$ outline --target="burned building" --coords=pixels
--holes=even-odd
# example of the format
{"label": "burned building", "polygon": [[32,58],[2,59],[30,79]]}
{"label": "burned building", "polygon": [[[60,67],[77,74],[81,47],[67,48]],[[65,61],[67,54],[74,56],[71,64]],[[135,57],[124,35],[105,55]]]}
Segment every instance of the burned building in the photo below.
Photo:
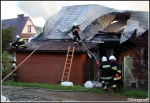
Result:
{"label": "burned building", "polygon": [[126,51],[122,44],[128,42],[134,33],[138,37],[145,33],[148,29],[148,12],[140,11],[130,11],[125,10],[121,11],[111,8],[99,5],[93,4],[88,5],[82,5],[68,6],[64,7],[57,13],[49,18],[46,23],[44,27],[43,32],[33,39],[31,43],[27,44],[27,48],[23,50],[15,50],[16,54],[17,62],[18,64],[22,62],[33,50],[37,49],[33,55],[24,63],[18,68],[19,81],[27,82],[50,83],[58,83],[61,79],[62,74],[64,67],[67,51],[69,46],[73,47],[74,46],[71,29],[74,22],[78,24],[81,30],[80,36],[84,43],[87,48],[83,46],[79,46],[75,47],[75,51],[71,69],[70,77],[69,81],[73,82],[75,84],[79,84],[83,85],[87,80],[93,80],[96,75],[97,71],[97,66],[93,57],[87,53],[87,50],[90,50],[95,56],[100,63],[101,61],[101,57],[105,55],[108,59],[110,55],[114,55],[122,66],[123,58],[124,54]]}

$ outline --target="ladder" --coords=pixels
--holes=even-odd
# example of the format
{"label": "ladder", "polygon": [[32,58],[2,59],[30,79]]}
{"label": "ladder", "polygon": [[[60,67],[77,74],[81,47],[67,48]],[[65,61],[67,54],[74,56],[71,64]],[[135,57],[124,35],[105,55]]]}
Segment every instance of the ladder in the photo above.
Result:
{"label": "ladder", "polygon": [[74,52],[75,47],[74,47],[71,49],[69,45],[67,55],[66,54],[66,59],[63,72],[61,81],[69,81],[69,79],[71,68],[73,58]]}

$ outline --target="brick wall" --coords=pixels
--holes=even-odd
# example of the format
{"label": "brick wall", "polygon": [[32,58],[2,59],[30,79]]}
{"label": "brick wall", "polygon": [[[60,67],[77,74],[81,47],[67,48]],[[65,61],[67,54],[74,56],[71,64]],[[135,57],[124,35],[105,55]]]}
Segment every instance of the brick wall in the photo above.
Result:
{"label": "brick wall", "polygon": [[[19,81],[24,82],[29,82],[44,83],[48,83],[55,84],[61,81],[62,73],[63,71],[67,53],[37,53],[35,52],[18,68],[18,73]],[[78,84],[82,85],[84,84],[86,80],[84,79],[86,74],[85,73],[85,68],[83,68],[84,63],[86,59],[86,54],[74,54],[72,65],[72,69],[71,69],[69,81],[72,82],[73,82],[74,85]],[[30,55],[30,52],[17,52],[16,55],[17,63],[18,65]]]}

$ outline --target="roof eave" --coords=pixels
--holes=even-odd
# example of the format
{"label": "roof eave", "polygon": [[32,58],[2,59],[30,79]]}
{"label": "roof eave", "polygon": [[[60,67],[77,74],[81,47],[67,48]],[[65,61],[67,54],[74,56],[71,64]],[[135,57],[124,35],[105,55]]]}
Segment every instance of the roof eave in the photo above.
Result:
{"label": "roof eave", "polygon": [[[44,52],[45,54],[45,52],[54,53],[65,53],[69,50],[37,50],[34,52],[42,52],[40,53]],[[7,51],[14,52],[33,52],[35,50],[9,50]],[[85,53],[87,51],[83,50],[85,51],[80,51],[76,50],[73,52],[78,53]]]}

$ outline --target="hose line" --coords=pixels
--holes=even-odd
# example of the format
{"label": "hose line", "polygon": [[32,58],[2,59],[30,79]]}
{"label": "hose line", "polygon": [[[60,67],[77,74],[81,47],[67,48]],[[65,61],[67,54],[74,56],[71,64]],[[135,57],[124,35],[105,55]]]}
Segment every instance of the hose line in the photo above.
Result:
{"label": "hose line", "polygon": [[40,47],[37,48],[25,59],[12,71],[3,79],[0,81],[2,82],[7,78],[15,71],[16,71],[19,66],[22,65],[33,53]]}
{"label": "hose line", "polygon": [[[98,75],[98,78],[95,84],[93,84],[93,87],[96,87],[97,82],[98,83],[100,75],[100,70],[98,68],[98,72],[96,76],[93,81],[95,81],[95,80],[97,77]],[[84,40],[81,40],[83,45],[88,52],[93,56],[96,61],[97,63],[98,61],[96,57],[95,57],[93,53],[91,53],[85,45],[83,41]],[[99,66],[98,65],[98,67],[99,67]]]}

